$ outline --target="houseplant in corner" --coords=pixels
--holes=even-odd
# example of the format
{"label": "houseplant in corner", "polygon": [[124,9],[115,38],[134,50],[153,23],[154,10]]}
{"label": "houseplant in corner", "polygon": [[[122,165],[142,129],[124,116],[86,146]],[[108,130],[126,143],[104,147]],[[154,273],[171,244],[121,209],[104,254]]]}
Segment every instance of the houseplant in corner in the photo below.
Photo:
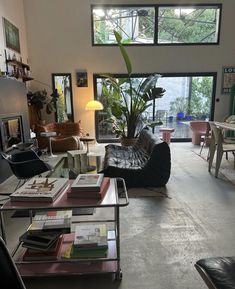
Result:
{"label": "houseplant in corner", "polygon": [[45,90],[33,92],[35,93],[30,92],[27,94],[28,104],[29,105],[33,107],[35,112],[37,116],[38,122],[43,123],[42,116],[42,110],[46,105],[46,112],[49,114],[56,111],[56,103],[58,96],[57,94],[53,94],[49,97],[48,98],[47,92],[45,89],[43,89]]}
{"label": "houseplant in corner", "polygon": [[[165,89],[155,86],[160,75],[158,74],[151,75],[144,79],[136,83],[136,79],[132,78],[132,65],[129,57],[125,49],[122,44],[122,36],[116,31],[114,31],[115,37],[126,66],[127,74],[126,78],[118,79],[109,74],[103,74],[104,80],[102,90],[107,105],[110,109],[110,118],[107,120],[112,123],[114,131],[117,137],[120,137],[121,145],[131,145],[135,141],[143,127],[147,124],[144,120],[143,115],[147,108],[153,104],[149,101],[162,97],[165,93]],[[152,122],[150,126],[161,124],[161,122]]]}

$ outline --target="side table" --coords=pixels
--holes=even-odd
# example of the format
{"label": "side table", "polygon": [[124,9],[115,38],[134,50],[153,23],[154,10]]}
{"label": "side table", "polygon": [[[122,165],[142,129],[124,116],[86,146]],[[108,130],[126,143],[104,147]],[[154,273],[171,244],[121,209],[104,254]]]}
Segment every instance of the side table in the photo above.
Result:
{"label": "side table", "polygon": [[165,141],[169,146],[171,139],[171,133],[172,133],[176,130],[173,128],[160,128],[160,130],[158,131],[162,132],[162,137],[163,141]]}
{"label": "side table", "polygon": [[89,162],[89,156],[88,156],[89,154],[89,142],[92,142],[96,139],[92,138],[86,137],[81,137],[80,140],[81,141],[85,143],[87,147],[87,148],[86,152],[88,157],[87,161],[87,171],[94,171],[96,168],[96,166],[91,166]]}
{"label": "side table", "polygon": [[75,171],[77,174],[82,173],[86,173],[87,171],[87,164],[88,162],[87,157],[88,159],[86,150],[70,150],[72,151],[67,151],[68,164],[68,168],[71,170]]}

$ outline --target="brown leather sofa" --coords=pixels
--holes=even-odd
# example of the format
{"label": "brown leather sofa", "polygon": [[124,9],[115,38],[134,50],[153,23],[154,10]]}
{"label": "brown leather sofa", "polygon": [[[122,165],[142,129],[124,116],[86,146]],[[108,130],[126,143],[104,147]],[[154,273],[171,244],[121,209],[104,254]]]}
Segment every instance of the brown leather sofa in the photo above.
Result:
{"label": "brown leather sofa", "polygon": [[81,121],[80,121],[73,123],[74,122],[58,123],[51,123],[44,125],[37,125],[36,128],[36,135],[39,149],[42,149],[49,148],[49,141],[49,137],[44,136],[40,136],[42,132],[56,132],[57,134],[56,136],[50,137],[51,139],[52,149],[53,152],[64,152],[69,150],[73,150],[80,149],[80,139],[83,135],[83,131],[81,125]]}

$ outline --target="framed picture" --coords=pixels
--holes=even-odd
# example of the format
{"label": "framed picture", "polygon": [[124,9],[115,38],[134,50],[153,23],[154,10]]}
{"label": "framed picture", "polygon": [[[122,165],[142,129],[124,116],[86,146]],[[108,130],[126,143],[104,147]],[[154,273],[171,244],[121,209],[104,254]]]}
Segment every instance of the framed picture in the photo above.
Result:
{"label": "framed picture", "polygon": [[78,72],[76,73],[77,79],[77,87],[88,87],[88,81],[87,72]]}
{"label": "framed picture", "polygon": [[57,89],[58,97],[58,99],[56,103],[56,121],[59,122],[74,121],[73,106],[72,84],[71,78],[71,74],[69,73],[53,73],[52,76],[52,82],[53,90]]}
{"label": "framed picture", "polygon": [[3,16],[3,22],[5,37],[6,47],[11,49],[19,53],[20,53],[20,46],[19,33],[19,29],[6,19]]}
{"label": "framed picture", "polygon": [[235,67],[223,67],[223,71],[222,86],[222,93],[225,94],[230,93],[232,84],[235,84]]}

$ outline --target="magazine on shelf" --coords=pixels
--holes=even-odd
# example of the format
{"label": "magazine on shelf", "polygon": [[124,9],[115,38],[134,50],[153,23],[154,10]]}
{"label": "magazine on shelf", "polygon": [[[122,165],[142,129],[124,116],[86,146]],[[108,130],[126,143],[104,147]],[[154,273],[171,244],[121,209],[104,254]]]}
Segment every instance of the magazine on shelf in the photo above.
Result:
{"label": "magazine on shelf", "polygon": [[106,224],[79,224],[75,226],[74,247],[80,248],[81,247],[85,247],[89,248],[90,247],[103,248],[107,248],[108,246],[107,232],[107,228]]}
{"label": "magazine on shelf", "polygon": [[79,174],[72,184],[71,187],[71,191],[100,191],[101,186],[104,176],[104,174],[100,174]]}
{"label": "magazine on shelf", "polygon": [[40,233],[37,235],[32,235],[27,231],[19,237],[19,241],[24,243],[23,244],[22,246],[34,249],[42,250],[46,250],[52,246],[54,242],[56,242],[60,235],[60,233]]}
{"label": "magazine on shelf", "polygon": [[53,243],[53,244],[48,250],[44,251],[35,250],[27,248],[23,255],[23,260],[25,261],[52,260],[57,260],[60,254],[62,247],[63,239],[63,235],[61,235],[56,242]]}
{"label": "magazine on shelf", "polygon": [[99,191],[81,191],[71,190],[71,189],[67,191],[67,197],[70,198],[84,198],[99,199],[103,199],[109,187],[110,183],[110,178],[108,177],[104,177]]}
{"label": "magazine on shelf", "polygon": [[37,212],[32,221],[32,222],[29,227],[28,230],[29,233],[34,234],[43,231],[43,232],[50,231],[59,231],[62,233],[70,233],[70,231],[72,220],[72,210],[64,210],[62,211],[58,210],[60,211],[55,211]]}
{"label": "magazine on shelf", "polygon": [[32,201],[52,202],[63,192],[66,187],[69,187],[69,182],[67,178],[36,178],[36,177],[31,179],[13,193],[10,196],[11,201]]}

